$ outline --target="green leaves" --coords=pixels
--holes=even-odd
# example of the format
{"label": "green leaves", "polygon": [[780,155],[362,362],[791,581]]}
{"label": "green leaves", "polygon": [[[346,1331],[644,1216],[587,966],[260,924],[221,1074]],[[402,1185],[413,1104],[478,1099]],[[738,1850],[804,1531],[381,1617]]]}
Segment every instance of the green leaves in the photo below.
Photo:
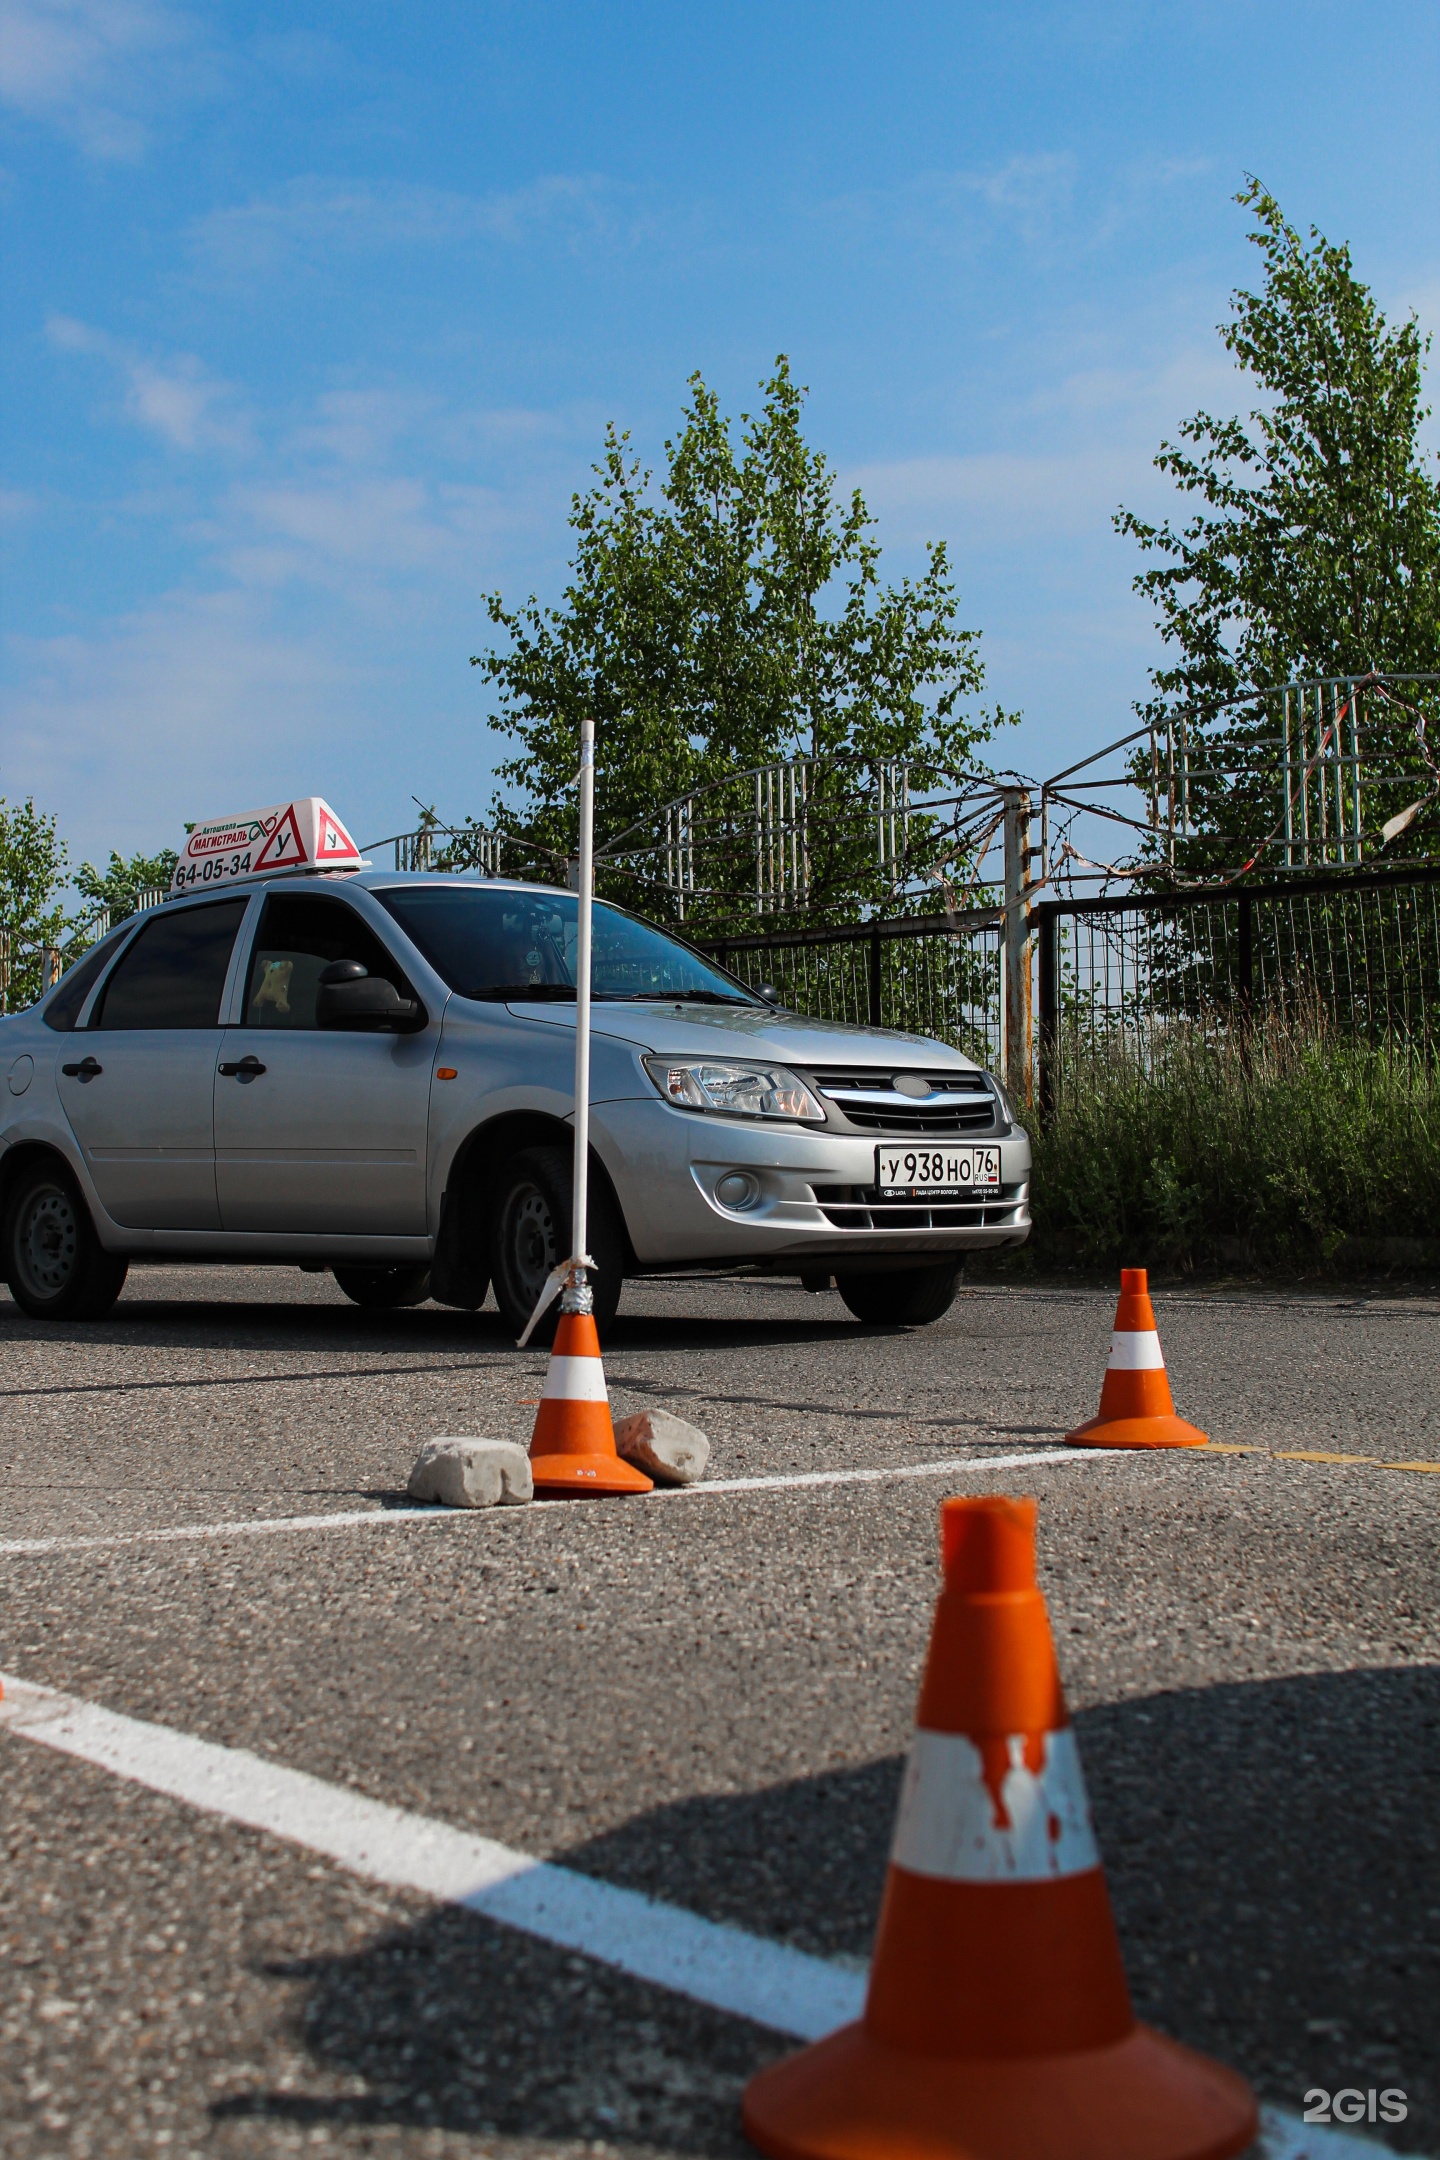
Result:
{"label": "green leaves", "polygon": [[[958,601],[943,545],[932,546],[922,576],[883,585],[872,521],[858,491],[841,501],[832,468],[802,435],[803,394],[781,355],[755,415],[741,414],[739,436],[698,373],[658,484],[633,455],[628,437],[609,428],[593,487],[572,501],[572,576],[558,607],[486,602],[499,642],[473,659],[497,696],[497,726],[516,748],[499,772],[519,801],[495,803],[495,821],[561,853],[575,847],[574,789],[581,713],[593,712],[597,726],[597,836],[602,841],[653,818],[660,805],[728,774],[806,754],[850,758],[864,769],[885,758],[918,758],[938,775],[963,772],[995,722],[958,710],[983,685],[977,634],[958,626]],[[835,888],[828,903],[842,912],[865,896]]]}
{"label": "green leaves", "polygon": [[[1134,588],[1150,601],[1174,661],[1153,674],[1156,696],[1145,718],[1184,708],[1202,719],[1241,693],[1291,680],[1383,671],[1406,674],[1440,669],[1440,486],[1420,447],[1423,363],[1428,346],[1413,318],[1393,330],[1353,271],[1348,247],[1332,245],[1312,227],[1308,244],[1285,220],[1276,201],[1252,177],[1237,201],[1252,214],[1264,273],[1259,291],[1236,291],[1232,318],[1218,334],[1261,396],[1244,420],[1197,413],[1159,450],[1155,465],[1202,505],[1185,522],[1152,524],[1122,509],[1115,526],[1160,560],[1137,576]],[[1371,750],[1392,764],[1415,765],[1412,720],[1371,707]],[[1219,797],[1207,807],[1215,826],[1227,824]],[[1244,751],[1243,729],[1231,748]]]}
{"label": "green leaves", "polygon": [[112,850],[107,867],[103,872],[87,861],[82,863],[74,878],[75,889],[94,906],[108,908],[114,922],[133,912],[141,894],[147,890],[168,889],[178,858],[174,850],[164,849],[152,857],[138,853],[127,860]]}
{"label": "green leaves", "polygon": [[0,798],[0,930],[8,939],[8,982],[5,986],[4,1009],[17,1010],[33,1002],[41,993],[41,947],[60,944],[65,916],[59,898],[65,882],[66,850],[57,833],[55,818],[36,811],[32,798],[13,806]]}

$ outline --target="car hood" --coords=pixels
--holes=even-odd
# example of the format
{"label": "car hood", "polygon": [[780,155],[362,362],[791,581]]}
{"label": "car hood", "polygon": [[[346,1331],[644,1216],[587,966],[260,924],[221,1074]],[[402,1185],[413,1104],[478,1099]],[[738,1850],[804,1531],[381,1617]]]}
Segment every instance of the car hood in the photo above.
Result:
{"label": "car hood", "polygon": [[[866,1066],[917,1064],[975,1070],[974,1062],[950,1045],[918,1034],[817,1019],[773,1008],[649,1004],[621,1005],[597,1001],[592,1007],[593,1032],[664,1055],[768,1057],[794,1067],[828,1066],[851,1061]],[[524,1018],[574,1028],[574,1006],[516,1001],[508,1009]]]}

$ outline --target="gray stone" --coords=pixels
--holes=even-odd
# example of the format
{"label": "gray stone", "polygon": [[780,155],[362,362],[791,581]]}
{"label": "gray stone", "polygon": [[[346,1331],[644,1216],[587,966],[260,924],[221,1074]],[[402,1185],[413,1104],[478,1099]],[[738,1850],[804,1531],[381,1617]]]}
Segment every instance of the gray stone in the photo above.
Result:
{"label": "gray stone", "polygon": [[481,1438],[448,1436],[434,1438],[424,1443],[406,1487],[411,1498],[455,1507],[478,1508],[526,1503],[534,1496],[530,1461],[525,1449],[513,1442]]}
{"label": "gray stone", "polygon": [[709,1460],[710,1444],[704,1432],[661,1408],[637,1413],[618,1422],[614,1428],[618,1454],[661,1483],[686,1486],[701,1479]]}

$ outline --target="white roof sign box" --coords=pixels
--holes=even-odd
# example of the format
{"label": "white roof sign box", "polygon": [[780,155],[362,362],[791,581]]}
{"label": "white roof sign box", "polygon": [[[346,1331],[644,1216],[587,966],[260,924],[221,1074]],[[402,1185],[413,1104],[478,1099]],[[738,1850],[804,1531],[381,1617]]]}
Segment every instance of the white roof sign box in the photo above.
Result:
{"label": "white roof sign box", "polygon": [[355,869],[363,866],[360,851],[329,805],[322,798],[309,797],[227,818],[200,821],[187,836],[171,884],[177,894],[256,875],[295,869]]}

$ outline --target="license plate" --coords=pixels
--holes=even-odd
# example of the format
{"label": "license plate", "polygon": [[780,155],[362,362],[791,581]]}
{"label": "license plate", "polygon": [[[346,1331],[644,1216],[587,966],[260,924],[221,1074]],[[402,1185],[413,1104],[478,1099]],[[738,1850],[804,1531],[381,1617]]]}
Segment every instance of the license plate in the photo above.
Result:
{"label": "license plate", "polygon": [[926,1200],[958,1197],[962,1195],[999,1195],[1001,1179],[1001,1151],[997,1145],[933,1145],[910,1147],[892,1144],[878,1147],[876,1182],[880,1199]]}

